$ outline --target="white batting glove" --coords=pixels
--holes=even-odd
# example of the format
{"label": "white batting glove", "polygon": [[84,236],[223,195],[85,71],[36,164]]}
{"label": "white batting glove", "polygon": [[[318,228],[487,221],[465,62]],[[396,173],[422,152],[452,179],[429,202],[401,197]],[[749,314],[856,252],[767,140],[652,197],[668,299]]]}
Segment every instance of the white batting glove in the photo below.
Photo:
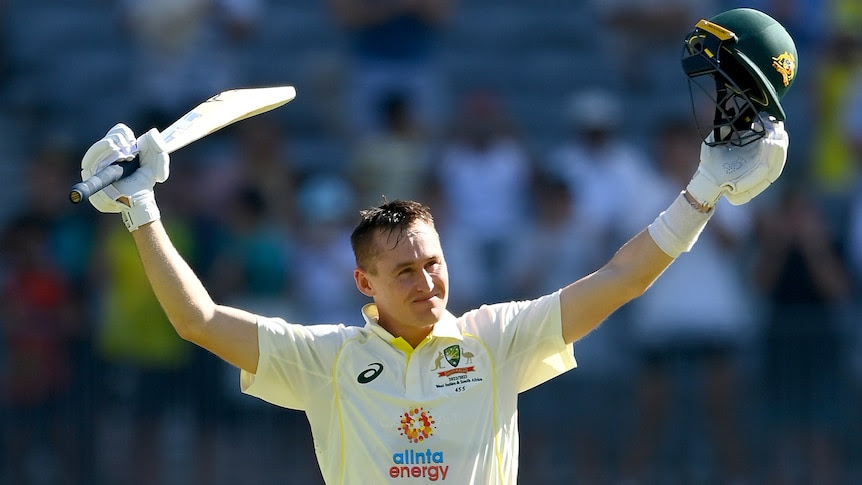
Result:
{"label": "white batting glove", "polygon": [[[763,138],[744,146],[734,146],[730,145],[710,146],[705,143],[701,145],[700,164],[686,190],[690,194],[701,204],[712,208],[723,194],[732,205],[744,205],[764,190],[780,176],[785,165],[789,143],[789,137],[782,122],[763,119],[765,134]],[[710,134],[708,140],[712,138],[714,134]]]}
{"label": "white batting glove", "polygon": [[[155,183],[165,182],[169,175],[169,157],[165,150],[164,142],[158,130],[152,129],[136,140],[133,131],[124,124],[120,123],[111,128],[105,136],[90,147],[85,154],[81,163],[83,181],[114,161],[114,159],[128,160],[134,157],[133,146],[137,143],[140,168],[130,175],[110,185],[89,198],[90,203],[100,212],[111,213],[120,213],[127,228],[131,232],[148,223],[160,219],[160,213],[155,201],[153,189]],[[122,197],[128,198],[128,205],[117,200]]]}

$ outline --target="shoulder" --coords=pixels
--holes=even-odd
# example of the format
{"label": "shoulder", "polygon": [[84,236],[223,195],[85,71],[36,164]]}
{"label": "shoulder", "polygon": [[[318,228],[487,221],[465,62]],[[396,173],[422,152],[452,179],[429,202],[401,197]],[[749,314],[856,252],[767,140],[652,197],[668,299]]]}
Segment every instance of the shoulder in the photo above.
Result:
{"label": "shoulder", "polygon": [[532,320],[538,318],[547,313],[555,311],[559,312],[559,291],[551,293],[534,299],[512,301],[483,305],[467,312],[457,319],[457,323],[461,330],[468,333],[477,332],[491,328],[499,329],[513,323]]}
{"label": "shoulder", "polygon": [[317,342],[342,343],[354,339],[366,339],[372,332],[365,327],[349,326],[342,324],[319,324],[313,325],[290,323],[281,318],[259,317],[258,323],[262,333],[267,334],[274,338],[283,337],[293,339],[312,340]]}

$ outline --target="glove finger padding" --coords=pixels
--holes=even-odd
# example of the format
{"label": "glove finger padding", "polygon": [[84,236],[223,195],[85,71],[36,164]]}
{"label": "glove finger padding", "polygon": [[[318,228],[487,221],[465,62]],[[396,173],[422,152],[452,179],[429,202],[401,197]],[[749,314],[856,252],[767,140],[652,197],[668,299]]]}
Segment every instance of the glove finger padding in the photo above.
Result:
{"label": "glove finger padding", "polygon": [[169,178],[169,156],[167,152],[167,146],[158,130],[154,128],[138,138],[137,143],[139,150],[139,155],[141,162],[141,168],[148,172],[156,183],[163,183]]}
{"label": "glove finger padding", "polygon": [[756,165],[752,171],[736,182],[734,190],[730,190],[725,194],[728,201],[735,205],[740,205],[746,203],[761,193],[772,183],[776,181],[783,171],[785,165],[789,143],[789,137],[783,126],[783,122],[778,121],[774,123],[767,123],[766,127],[767,133],[764,138],[754,144],[758,150],[755,156]]}
{"label": "glove finger padding", "polygon": [[744,192],[732,193],[725,194],[725,198],[733,205],[742,205],[748,202],[768,187],[772,183],[767,179],[763,179],[759,184]]}
{"label": "glove finger padding", "polygon": [[109,164],[116,160],[127,160],[134,157],[133,146],[135,139],[134,133],[125,125],[121,123],[116,125],[101,139],[92,145],[87,151],[82,159],[81,165],[83,177],[88,178]]}
{"label": "glove finger padding", "polygon": [[750,168],[748,173],[735,180],[730,181],[724,186],[726,189],[726,195],[747,192],[760,185],[763,180],[768,180],[769,172],[769,167],[765,164],[761,163],[757,163]]}
{"label": "glove finger padding", "polygon": [[[789,138],[783,126],[783,122],[764,119],[763,124],[766,133],[761,139],[744,146],[710,146],[705,143],[701,146],[701,161],[697,172],[703,172],[709,175],[708,179],[716,184],[727,199],[734,205],[740,205],[749,201],[764,190],[782,174],[786,160]],[[705,191],[697,184],[691,184],[690,189]]]}
{"label": "glove finger padding", "polygon": [[769,147],[770,158],[768,162],[769,166],[769,173],[768,175],[770,182],[775,182],[782,173],[786,163],[787,153],[789,145],[789,135],[784,129],[783,122],[778,122],[772,128],[772,130],[764,141]]}
{"label": "glove finger padding", "polygon": [[[130,160],[134,155],[132,151],[135,138],[134,134],[130,128],[124,124],[120,123],[110,129],[105,136],[90,147],[82,158],[81,167],[82,180],[86,180],[103,168],[116,160]],[[121,194],[114,186],[109,186],[93,195],[89,198],[90,203],[100,212],[111,213],[117,213],[123,209],[123,205],[115,201]]]}
{"label": "glove finger padding", "polygon": [[141,191],[152,189],[156,183],[164,182],[169,177],[169,155],[164,151],[165,145],[157,129],[152,129],[137,139],[138,154],[140,162],[140,167],[130,175],[112,184],[119,195],[128,197]]}

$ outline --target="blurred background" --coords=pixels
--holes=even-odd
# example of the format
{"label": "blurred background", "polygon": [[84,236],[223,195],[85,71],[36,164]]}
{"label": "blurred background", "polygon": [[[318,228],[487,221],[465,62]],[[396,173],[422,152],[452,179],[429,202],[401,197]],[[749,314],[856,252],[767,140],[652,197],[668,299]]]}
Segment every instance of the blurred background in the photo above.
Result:
{"label": "blurred background", "polygon": [[240,395],[237,371],[175,336],[146,283],[131,240],[118,217],[68,203],[68,190],[79,178],[80,157],[116,122],[126,122],[138,133],[166,126],[203,100],[225,88],[294,84],[299,96],[285,107],[233,126],[174,153],[170,180],[156,189],[165,224],[176,244],[218,301],[300,323],[362,324],[348,239],[359,209],[393,198],[417,198],[433,208],[451,269],[451,310],[456,314],[482,303],[541,296],[597,268],[671,202],[697,166],[700,140],[693,127],[687,82],[679,64],[683,39],[698,20],[740,5],[763,9],[784,24],[798,44],[798,77],[784,101],[792,143],[786,171],[778,183],[748,206],[722,205],[692,252],[683,255],[653,288],[574,346],[579,368],[521,396],[521,482],[549,484],[861,483],[862,479],[862,304],[862,7],[857,0],[532,0],[0,0],[0,180],[5,180],[0,205],[0,484],[312,484],[321,482],[305,415]]}

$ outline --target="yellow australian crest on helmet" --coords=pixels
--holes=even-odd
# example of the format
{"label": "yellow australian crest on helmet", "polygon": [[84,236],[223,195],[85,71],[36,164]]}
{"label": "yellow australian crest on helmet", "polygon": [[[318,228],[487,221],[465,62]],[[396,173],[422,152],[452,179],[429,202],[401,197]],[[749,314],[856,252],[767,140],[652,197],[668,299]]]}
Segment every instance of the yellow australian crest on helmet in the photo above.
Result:
{"label": "yellow australian crest on helmet", "polygon": [[785,52],[776,57],[772,58],[773,62],[772,65],[778,73],[782,76],[783,84],[787,88],[795,77],[796,69],[796,61],[794,56],[792,53],[785,51]]}

